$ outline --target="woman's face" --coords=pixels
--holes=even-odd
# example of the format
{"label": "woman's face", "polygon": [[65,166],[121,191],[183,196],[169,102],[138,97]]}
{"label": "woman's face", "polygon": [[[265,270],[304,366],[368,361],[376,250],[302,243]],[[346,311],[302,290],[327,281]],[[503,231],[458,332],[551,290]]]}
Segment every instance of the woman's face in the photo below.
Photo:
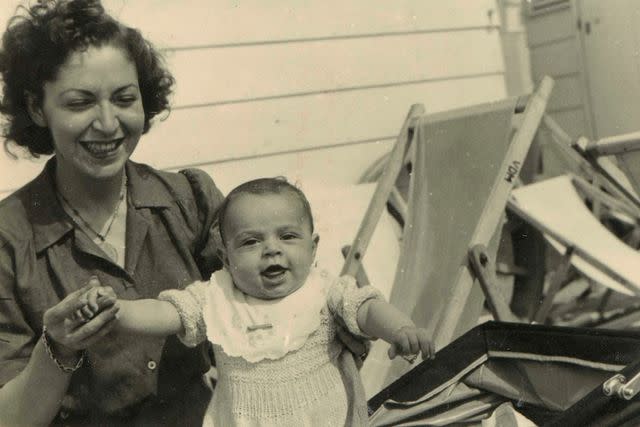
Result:
{"label": "woman's face", "polygon": [[136,146],[142,133],[144,124],[144,113],[135,65],[122,48],[107,45],[99,47],[91,47],[84,51],[73,53],[60,68],[55,80],[45,83],[42,107],[32,108],[32,116],[38,125],[48,127],[52,134],[59,172],[68,177],[89,177],[97,179],[114,177],[120,173]]}

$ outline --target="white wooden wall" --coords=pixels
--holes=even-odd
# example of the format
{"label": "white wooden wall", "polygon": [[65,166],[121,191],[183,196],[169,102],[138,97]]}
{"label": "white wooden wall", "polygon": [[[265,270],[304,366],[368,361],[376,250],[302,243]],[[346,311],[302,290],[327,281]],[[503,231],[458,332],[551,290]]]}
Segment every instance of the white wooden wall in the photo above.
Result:
{"label": "white wooden wall", "polygon": [[582,62],[580,56],[580,42],[576,28],[577,22],[575,10],[572,2],[567,1],[565,7],[552,9],[547,13],[527,17],[526,23],[531,62],[532,74],[534,81],[539,81],[545,74],[554,78],[555,82],[554,88],[546,111],[573,137],[584,136],[593,136],[588,120],[584,96],[584,76]]}
{"label": "white wooden wall", "polygon": [[[157,124],[142,140],[133,158],[164,169],[175,170],[186,167],[200,167],[211,174],[224,192],[248,178],[269,175],[285,175],[295,181],[312,181],[330,185],[355,183],[368,165],[388,150],[411,103],[424,103],[429,113],[506,97],[504,64],[500,41],[500,21],[496,0],[350,0],[296,1],[226,0],[104,0],[107,10],[139,29],[163,51],[177,81],[172,113],[166,120]],[[0,198],[24,184],[41,169],[41,162],[14,161],[0,154]],[[5,0],[0,7],[0,22],[10,15],[17,2]]]}

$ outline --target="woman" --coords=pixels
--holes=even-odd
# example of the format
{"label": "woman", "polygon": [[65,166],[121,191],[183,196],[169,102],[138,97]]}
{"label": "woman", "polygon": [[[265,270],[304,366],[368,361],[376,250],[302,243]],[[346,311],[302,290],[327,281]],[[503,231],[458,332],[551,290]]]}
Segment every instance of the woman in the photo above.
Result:
{"label": "woman", "polygon": [[117,310],[110,306],[88,324],[63,321],[80,303],[77,290],[91,282],[111,285],[125,299],[156,296],[164,285],[179,288],[192,281],[208,277],[217,266],[209,230],[222,195],[207,175],[192,170],[179,174],[161,172],[129,160],[142,134],[149,130],[151,118],[168,109],[168,98],[174,78],[163,68],[158,55],[136,30],[124,26],[106,14],[98,0],[41,1],[10,23],[4,35],[0,63],[4,87],[1,109],[8,121],[4,138],[36,155],[55,153],[37,178],[0,203],[0,385],[0,425],[65,424],[85,425],[134,423],[177,425],[199,424],[211,394],[202,376],[211,365],[208,348],[187,349],[175,340],[131,339],[109,331]]}
{"label": "woman", "polygon": [[[173,78],[162,65],[158,54],[136,30],[126,27],[105,13],[98,0],[41,0],[24,16],[12,19],[3,37],[0,64],[4,88],[0,111],[6,116],[5,140],[29,150],[34,155],[55,154],[38,177],[0,203],[0,425],[60,424],[65,425],[200,425],[211,394],[203,375],[211,366],[208,347],[185,348],[175,337],[165,339],[120,336],[111,330],[117,309],[106,305],[100,315],[88,322],[63,320],[84,304],[80,297],[88,286],[110,285],[122,299],[154,298],[167,287],[180,288],[195,280],[207,279],[219,266],[215,244],[209,232],[222,196],[208,175],[195,170],[169,174],[129,160],[141,136],[149,129],[153,117],[167,109]],[[357,355],[364,346],[340,335]]]}

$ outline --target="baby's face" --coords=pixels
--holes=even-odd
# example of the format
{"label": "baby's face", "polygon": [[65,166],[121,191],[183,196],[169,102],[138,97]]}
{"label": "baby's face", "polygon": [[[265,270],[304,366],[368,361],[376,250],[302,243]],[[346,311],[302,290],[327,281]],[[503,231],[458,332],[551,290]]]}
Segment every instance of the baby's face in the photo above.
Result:
{"label": "baby's face", "polygon": [[225,245],[223,260],[237,287],[243,292],[256,298],[269,299],[281,298],[292,293],[303,285],[309,273],[317,249],[318,235],[312,234],[310,223],[300,201],[291,193],[285,192],[281,194],[243,194],[234,199],[227,212],[224,225]]}

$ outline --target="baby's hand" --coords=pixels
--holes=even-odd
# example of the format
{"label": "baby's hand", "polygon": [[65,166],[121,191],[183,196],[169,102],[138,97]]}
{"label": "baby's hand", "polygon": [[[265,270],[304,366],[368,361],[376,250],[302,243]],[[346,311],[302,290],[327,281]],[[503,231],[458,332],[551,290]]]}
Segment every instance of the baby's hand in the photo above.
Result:
{"label": "baby's hand", "polygon": [[[418,328],[414,326],[406,326],[397,330],[393,335],[390,348],[388,352],[389,359],[394,359],[398,355],[416,355],[421,352],[423,359],[431,359],[435,357],[435,350],[426,330],[422,328]],[[406,358],[410,363],[414,361],[415,357],[411,359]]]}
{"label": "baby's hand", "polygon": [[113,306],[117,301],[117,296],[111,287],[107,286],[96,286],[87,291],[81,298],[84,303],[82,307],[77,310],[74,314],[74,318],[86,322],[90,320],[104,309]]}

